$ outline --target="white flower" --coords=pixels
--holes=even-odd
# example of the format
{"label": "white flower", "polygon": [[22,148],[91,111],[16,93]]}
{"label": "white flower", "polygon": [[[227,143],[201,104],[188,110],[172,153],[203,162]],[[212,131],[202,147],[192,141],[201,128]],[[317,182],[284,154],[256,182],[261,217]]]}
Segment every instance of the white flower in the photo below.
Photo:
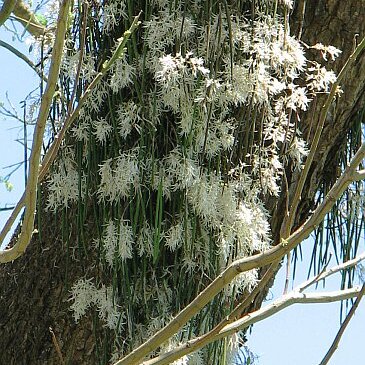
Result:
{"label": "white flower", "polygon": [[94,78],[96,76],[97,72],[95,68],[95,60],[92,56],[91,54],[85,54],[83,57],[83,64],[81,69],[83,80],[85,80],[87,82],[91,82]]}
{"label": "white flower", "polygon": [[105,256],[106,262],[110,265],[108,266],[112,267],[114,263],[114,259],[118,242],[118,233],[117,228],[113,220],[108,220],[110,221],[106,224],[102,241],[102,244]]}
{"label": "white flower", "polygon": [[76,140],[79,141],[87,142],[89,138],[89,134],[90,122],[87,120],[81,120],[76,126],[71,129],[71,131]]}
{"label": "white flower", "polygon": [[139,233],[136,244],[137,244],[138,255],[141,257],[145,255],[151,258],[153,255],[153,232],[148,223],[148,222],[145,221]]}
{"label": "white flower", "polygon": [[112,90],[115,93],[119,92],[123,88],[127,86],[133,82],[133,78],[136,72],[135,67],[129,64],[127,60],[125,53],[124,55],[116,60],[112,67],[112,75],[109,83]]}
{"label": "white flower", "polygon": [[92,91],[90,96],[86,101],[84,108],[88,110],[98,112],[101,106],[107,98],[110,90],[108,83],[102,80],[101,81],[100,80]]}
{"label": "white flower", "polygon": [[117,118],[119,134],[125,139],[131,132],[133,128],[140,129],[138,124],[141,119],[139,114],[140,110],[140,106],[137,105],[133,100],[129,100],[128,102],[120,104],[117,110]]}
{"label": "white flower", "polygon": [[171,54],[164,56],[159,59],[161,66],[160,70],[156,72],[156,80],[162,82],[173,80],[176,80],[179,76],[179,71],[183,66],[183,60],[182,58],[174,57],[173,58]]}
{"label": "white flower", "polygon": [[332,71],[328,71],[325,67],[321,67],[321,65],[316,63],[315,66],[308,68],[308,71],[312,73],[307,75],[308,87],[316,92],[321,91],[328,92],[331,84],[335,82],[337,78],[334,72]]}
{"label": "white flower", "polygon": [[297,168],[301,168],[301,165],[304,159],[308,154],[308,150],[306,146],[306,143],[302,138],[295,136],[289,148],[289,155],[292,159],[294,161],[295,165]]}
{"label": "white flower", "polygon": [[202,57],[196,58],[197,57],[192,57],[193,53],[189,52],[190,53],[187,53],[185,57],[186,61],[190,66],[191,67],[193,76],[196,77],[200,74],[204,77],[208,77],[210,73],[210,70],[205,67],[204,66],[204,60]]}
{"label": "white flower", "polygon": [[327,61],[327,54],[329,54],[331,58],[332,62],[333,61],[342,53],[342,51],[333,46],[329,45],[330,46],[326,46],[321,43],[317,43],[317,44],[309,48],[311,48],[316,49],[321,51],[321,52],[323,59]]}
{"label": "white flower", "polygon": [[[48,190],[49,192],[47,206],[46,208],[54,211],[59,207],[68,208],[69,204],[83,198],[84,192],[85,177],[79,177],[79,173],[76,168],[76,164],[73,160],[73,157],[70,151],[65,151],[63,160],[61,160],[57,170],[51,175],[48,184]],[[82,179],[82,185],[81,195],[80,197],[79,184],[79,179]]]}
{"label": "white flower", "polygon": [[218,199],[221,193],[222,189],[221,182],[218,176],[212,175],[202,174],[202,176],[198,179],[195,182],[188,190],[188,200],[190,204],[193,208],[196,213],[201,217],[204,223],[208,226],[214,227],[219,226],[221,218],[219,210]]}
{"label": "white flower", "polygon": [[101,179],[98,191],[99,200],[101,201],[108,200],[112,202],[128,196],[132,185],[136,190],[139,185],[139,170],[137,156],[137,150],[133,149],[125,152],[118,156],[115,160],[111,159],[106,160],[100,167],[99,172]]}
{"label": "white flower", "polygon": [[172,151],[169,154],[163,161],[164,172],[167,176],[169,181],[169,186],[173,192],[180,189],[185,189],[192,186],[197,176],[199,171],[197,162],[187,157],[184,157],[179,149],[176,148]]}
{"label": "white flower", "polygon": [[105,287],[105,285],[101,285],[103,286],[95,292],[93,298],[93,304],[96,306],[99,313],[99,318],[105,322],[105,326],[109,328],[114,330],[121,326],[125,317],[124,313],[120,313],[116,304],[115,303],[113,293],[113,287]]}
{"label": "white flower", "polygon": [[96,291],[95,285],[92,283],[92,279],[84,280],[86,279],[80,279],[71,287],[71,298],[68,300],[73,302],[70,308],[73,312],[73,315],[75,322],[78,322],[81,317],[85,314],[88,308],[92,305],[94,296]]}
{"label": "white flower", "polygon": [[105,34],[110,32],[117,26],[119,22],[121,17],[126,17],[127,15],[125,11],[126,6],[124,0],[117,0],[119,1],[113,0],[115,1],[110,1],[109,3],[103,4],[102,20],[103,24],[102,32]]}
{"label": "white flower", "polygon": [[171,252],[173,252],[179,247],[180,247],[183,241],[184,226],[183,221],[179,221],[176,225],[171,226],[165,233],[164,231],[165,242],[166,246],[170,249]]}
{"label": "white flower", "polygon": [[255,80],[254,81],[249,72],[249,68],[242,65],[238,65],[234,64],[232,71],[232,80],[227,86],[228,90],[227,91],[228,97],[231,102],[236,105],[240,105],[245,103],[248,99],[251,93],[254,88],[254,84]]}
{"label": "white flower", "polygon": [[279,196],[280,191],[280,187],[278,184],[278,178],[281,172],[282,171],[278,171],[271,166],[269,167],[265,167],[261,168],[261,181],[264,194],[269,193],[275,196]]}
{"label": "white flower", "polygon": [[73,302],[70,308],[73,312],[73,316],[76,323],[81,317],[86,314],[87,310],[92,306],[96,306],[100,318],[105,322],[105,326],[114,330],[123,325],[125,317],[124,313],[119,312],[117,305],[115,304],[112,287],[106,287],[104,285],[99,289],[92,283],[92,279],[80,279],[71,287],[71,298],[68,300]]}
{"label": "white flower", "polygon": [[153,70],[156,70],[158,59],[168,48],[174,45],[177,37],[186,44],[188,44],[188,40],[195,32],[195,26],[194,22],[186,12],[184,15],[168,11],[169,6],[165,6],[157,15],[153,15],[149,21],[144,22],[144,26],[146,30],[144,33],[145,40],[150,51],[147,61],[148,66]]}
{"label": "white flower", "polygon": [[[72,54],[64,54],[62,61],[61,67],[64,73],[72,80],[74,80],[76,76],[78,68],[80,57],[80,51],[77,51]],[[65,46],[64,52],[67,52],[67,48]]]}
{"label": "white flower", "polygon": [[[210,103],[214,101],[218,98],[219,98],[220,94],[219,92],[222,85],[221,84],[219,80],[213,79],[207,77],[201,87],[199,88],[197,97],[195,97],[194,101],[201,104],[205,109],[205,111],[207,107],[207,103]],[[209,70],[206,71],[209,73]]]}
{"label": "white flower", "polygon": [[132,248],[134,243],[132,227],[124,220],[121,220],[120,223],[119,227],[118,248],[118,255],[121,260],[124,261],[132,258]]}
{"label": "white flower", "polygon": [[116,254],[123,261],[132,258],[132,249],[134,242],[133,236],[133,232],[131,226],[126,223],[128,222],[124,220],[120,220],[119,227],[113,220],[109,220],[105,227],[104,233],[101,242],[105,256],[106,261],[110,267],[114,266],[116,258]]}
{"label": "white flower", "polygon": [[270,243],[269,233],[270,229],[266,215],[259,207],[249,206],[248,203],[241,202],[236,213],[236,220],[233,227],[236,236],[237,244],[236,253],[237,257],[244,257],[254,251],[261,251],[268,248]]}
{"label": "white flower", "polygon": [[201,263],[198,262],[194,260],[194,258],[185,255],[183,258],[182,266],[186,273],[187,273],[190,275],[194,273],[200,269]]}
{"label": "white flower", "polygon": [[181,105],[180,112],[181,114],[179,119],[178,117],[178,123],[180,128],[179,133],[181,135],[187,135],[191,132],[193,125],[194,121],[195,123],[194,116],[194,111],[187,102],[186,104]]}
{"label": "white flower", "polygon": [[246,289],[250,292],[255,288],[258,282],[258,270],[256,269],[252,269],[254,270],[247,271],[236,276],[232,282],[227,286],[226,291],[226,295],[229,297],[239,297],[244,291]]}
{"label": "white flower", "polygon": [[292,109],[295,110],[298,108],[305,111],[311,99],[308,98],[306,94],[307,91],[305,87],[299,87],[295,85],[291,84],[289,88],[291,92],[287,98],[287,107]]}
{"label": "white flower", "polygon": [[113,127],[109,124],[105,118],[99,118],[98,120],[93,122],[93,125],[94,129],[93,134],[95,135],[96,139],[99,143],[104,144],[111,133],[113,129]]}
{"label": "white flower", "polygon": [[204,61],[202,58],[198,58],[192,57],[192,53],[188,52],[184,57],[179,53],[174,56],[170,54],[159,58],[160,66],[156,72],[155,77],[157,81],[164,83],[167,85],[171,82],[175,82],[179,80],[183,75],[191,74],[192,78],[196,78],[200,75],[206,78],[209,76],[210,70],[204,67]]}

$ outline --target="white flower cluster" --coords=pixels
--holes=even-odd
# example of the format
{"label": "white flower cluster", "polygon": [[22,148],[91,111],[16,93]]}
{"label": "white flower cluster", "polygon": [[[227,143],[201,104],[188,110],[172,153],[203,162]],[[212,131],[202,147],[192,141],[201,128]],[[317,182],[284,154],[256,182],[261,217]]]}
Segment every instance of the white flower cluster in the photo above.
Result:
{"label": "white flower cluster", "polygon": [[111,133],[113,129],[112,124],[111,126],[105,118],[99,118],[99,119],[93,122],[94,131],[93,132],[98,143],[104,144]]}
{"label": "white flower cluster", "polygon": [[127,18],[125,0],[118,0],[116,1],[111,1],[106,4],[104,4],[102,14],[101,13],[102,21],[101,19],[102,25],[102,32],[107,34],[114,30],[116,26],[120,23],[121,18]]}
{"label": "white flower cluster", "polygon": [[173,252],[179,247],[181,246],[183,242],[184,230],[183,222],[181,221],[175,225],[171,226],[165,233],[164,236],[166,244],[167,247]]}
{"label": "white flower cluster", "polygon": [[147,257],[152,258],[153,254],[153,235],[154,233],[148,222],[145,221],[140,231],[136,242],[139,257]]}
{"label": "white flower cluster", "polygon": [[164,196],[169,199],[172,192],[176,192],[178,190],[185,190],[193,185],[198,177],[199,171],[198,165],[194,160],[184,156],[182,152],[178,149],[173,149],[162,161],[158,161],[159,169],[157,170],[153,179],[154,183],[153,186],[157,191],[160,184],[162,185],[163,193]]}
{"label": "white flower cluster", "polygon": [[131,227],[127,221],[121,220],[119,223],[112,220],[109,220],[105,227],[102,239],[96,243],[100,244],[104,252],[106,262],[111,267],[117,262],[126,260],[132,258],[132,251],[134,243],[133,233]]}
{"label": "white flower cluster", "polygon": [[[48,183],[48,192],[49,190],[47,205],[46,209],[56,211],[58,207],[67,208],[71,202],[76,202],[84,197],[85,177],[79,176],[79,172],[76,168],[72,152],[69,149],[64,152],[64,157],[60,162],[58,168],[52,173]],[[79,179],[81,179],[81,192],[79,186]]]}
{"label": "white flower cluster", "polygon": [[133,82],[133,77],[135,73],[135,67],[130,64],[127,59],[125,54],[117,60],[112,67],[112,74],[109,84],[113,92],[116,93],[129,85]]}
{"label": "white flower cluster", "polygon": [[90,307],[95,306],[99,314],[100,319],[104,321],[106,327],[114,330],[119,329],[124,324],[125,314],[119,311],[115,304],[113,290],[111,287],[105,287],[103,284],[98,290],[91,279],[79,279],[73,286],[71,289],[71,296],[69,300],[73,302],[69,308],[73,311],[73,315],[75,322],[79,321],[81,317],[85,315],[87,311]]}
{"label": "white flower cluster", "polygon": [[140,130],[139,122],[141,121],[140,111],[140,107],[136,103],[130,100],[128,102],[120,104],[117,110],[117,118],[119,133],[124,139],[131,133],[133,129]]}
{"label": "white flower cluster", "polygon": [[111,158],[106,160],[100,167],[99,172],[101,179],[100,185],[98,191],[99,201],[106,201],[113,202],[126,197],[130,194],[132,188],[136,191],[139,185],[139,174],[140,172],[137,159],[138,153],[138,149],[133,149],[120,154],[117,158],[113,159]]}

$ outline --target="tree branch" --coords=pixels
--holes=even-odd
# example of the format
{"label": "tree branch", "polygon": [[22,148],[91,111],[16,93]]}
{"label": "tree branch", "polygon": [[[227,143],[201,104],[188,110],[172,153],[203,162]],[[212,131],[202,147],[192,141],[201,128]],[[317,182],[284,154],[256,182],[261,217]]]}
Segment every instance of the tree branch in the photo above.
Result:
{"label": "tree branch", "polygon": [[42,98],[38,117],[34,134],[29,166],[29,177],[24,197],[24,203],[26,208],[23,221],[20,235],[16,243],[11,249],[0,251],[0,263],[8,262],[16,259],[26,250],[33,233],[36,205],[37,191],[40,157],[45,128],[50,106],[52,102],[58,78],[63,50],[70,4],[71,0],[64,0],[61,5],[58,18],[56,35],[52,53],[52,59],[50,67],[49,76],[45,92]]}
{"label": "tree branch", "polygon": [[[232,323],[227,325],[217,334],[209,339],[209,342],[205,343],[205,345],[231,335],[246,328],[251,325],[259,322],[269,317],[294,304],[310,304],[327,303],[349,299],[361,295],[361,287],[355,287],[353,288],[333,292],[311,293],[301,293],[297,291],[293,291],[288,294],[283,296],[275,301],[271,304],[252,313],[246,315],[240,319]],[[199,337],[185,343],[170,351],[152,359],[141,363],[141,365],[167,365],[180,358],[201,348],[199,341],[201,337]]]}
{"label": "tree branch", "polygon": [[301,292],[310,286],[314,284],[319,282],[320,280],[324,280],[325,278],[338,272],[339,271],[352,267],[356,265],[360,262],[365,259],[365,252],[351,260],[349,260],[343,263],[333,267],[331,269],[324,271],[313,278],[310,278],[295,289]]}
{"label": "tree branch", "polygon": [[323,359],[320,364],[321,365],[326,365],[336,350],[344,332],[353,316],[361,300],[365,293],[365,284],[363,284],[362,288],[357,298],[350,311],[346,317],[345,321],[342,324],[331,346]]}
{"label": "tree branch", "polygon": [[10,15],[13,11],[16,4],[17,0],[4,0],[3,3],[3,5],[0,11],[0,26],[2,26],[9,17]]}
{"label": "tree branch", "polygon": [[[256,296],[269,280],[276,271],[277,263],[272,263],[260,282],[244,301],[237,306],[231,313],[231,314],[209,332],[195,339],[194,346],[192,352],[207,345],[214,340],[215,336],[225,327],[239,317],[245,308],[253,301]],[[306,281],[293,290],[295,292],[301,292],[309,286],[337,272],[348,268],[357,264],[365,258],[365,252],[363,254],[340,265],[334,267],[322,273],[311,279]],[[168,357],[168,361],[173,361],[177,359],[174,354],[173,358]],[[182,353],[180,357],[186,355]]]}
{"label": "tree branch", "polygon": [[9,44],[1,40],[0,41],[0,46],[5,48],[21,59],[31,67],[39,76],[41,78],[46,82],[47,82],[47,78],[42,74],[31,60],[18,50]]}
{"label": "tree branch", "polygon": [[[47,31],[46,27],[43,26],[38,20],[34,13],[30,9],[22,0],[17,0],[13,12],[15,20],[21,23],[30,34],[36,38],[38,38],[45,35]],[[58,29],[58,24],[57,27]]]}

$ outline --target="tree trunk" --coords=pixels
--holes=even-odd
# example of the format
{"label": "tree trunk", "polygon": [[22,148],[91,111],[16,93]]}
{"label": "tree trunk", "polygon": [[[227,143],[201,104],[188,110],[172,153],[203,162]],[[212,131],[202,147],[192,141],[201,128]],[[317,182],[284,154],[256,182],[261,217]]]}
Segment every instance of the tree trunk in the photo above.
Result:
{"label": "tree trunk", "polygon": [[[60,355],[61,353],[65,364],[96,364],[102,353],[109,352],[98,343],[98,338],[102,337],[106,338],[110,335],[106,329],[95,328],[90,314],[75,326],[68,303],[70,285],[87,271],[89,278],[98,270],[97,264],[93,265],[94,255],[82,247],[74,247],[73,241],[76,237],[77,225],[65,227],[62,216],[50,214],[42,207],[38,212],[39,230],[41,234],[34,237],[26,253],[14,262],[0,266],[0,326],[1,330],[0,343],[1,363],[12,365],[61,364]],[[296,221],[296,226],[302,223],[309,215],[314,205],[315,194],[323,184],[333,182],[338,164],[338,152],[345,143],[355,115],[364,103],[365,67],[365,58],[361,56],[355,66],[348,71],[342,84],[343,94],[336,102],[331,115],[327,119],[321,138],[320,147],[305,188]],[[356,42],[365,36],[365,11],[364,0],[328,0],[310,1],[298,0],[292,16],[292,29],[295,34],[301,33],[303,42],[310,45],[320,42],[326,45],[331,44],[343,51],[340,59],[331,65],[338,73],[353,49]],[[267,201],[273,217],[271,223],[274,238],[278,238],[283,216],[286,196],[282,195],[279,200]],[[313,105],[310,110],[302,120],[306,139],[311,140],[324,98]],[[289,195],[298,175],[288,171]],[[94,222],[85,220],[92,238],[97,231]],[[267,292],[268,287],[256,299],[254,307],[260,306]],[[77,213],[71,208],[68,213],[71,217]],[[64,241],[65,233],[70,238]],[[70,259],[75,255],[79,260]]]}

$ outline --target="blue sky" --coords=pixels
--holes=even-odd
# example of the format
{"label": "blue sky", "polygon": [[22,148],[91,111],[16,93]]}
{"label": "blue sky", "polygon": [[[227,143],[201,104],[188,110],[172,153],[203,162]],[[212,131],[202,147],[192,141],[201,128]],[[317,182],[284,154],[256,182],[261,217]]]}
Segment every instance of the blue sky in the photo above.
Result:
{"label": "blue sky", "polygon": [[[254,326],[252,335],[248,336],[248,347],[259,357],[258,364],[265,365],[290,365],[294,363],[298,365],[305,365],[318,364],[327,351],[339,327],[339,303],[311,305],[295,305]],[[0,101],[6,102],[5,93],[8,92],[9,97],[15,107],[21,112],[20,103],[37,84],[39,78],[25,63],[21,61],[4,48],[0,48]],[[365,363],[362,348],[365,338],[365,298],[345,333],[338,349],[330,362],[331,365],[356,364]],[[0,116],[0,176],[5,176],[9,171],[5,166],[22,161],[23,157],[23,147],[14,140],[22,137],[22,128],[20,124],[12,120]],[[15,203],[22,193],[24,186],[23,169],[20,169],[10,177],[14,187],[12,192],[7,192],[4,186],[0,184],[0,207]],[[271,293],[274,298],[281,295],[284,285],[284,270],[280,270]],[[11,43],[27,54],[27,46],[12,42],[11,36],[0,29],[0,39]],[[306,268],[299,268],[295,285],[306,279]],[[304,259],[306,261],[311,250],[311,244],[310,240],[303,245]],[[338,281],[332,280],[326,283],[326,290],[337,290]],[[0,223],[2,227],[9,213],[0,212]],[[360,246],[364,249],[363,242]]]}
{"label": "blue sky", "polygon": [[[0,100],[7,109],[11,109],[6,99],[7,94],[13,106],[22,117],[21,101],[25,99],[29,92],[34,89],[38,80],[38,76],[23,62],[4,48],[0,47],[0,66],[1,72],[0,81]],[[23,129],[21,123],[12,119],[0,115],[0,176],[4,177],[13,170],[15,166],[7,168],[5,167],[16,164],[24,160],[24,153],[23,146],[15,140],[19,139],[23,140]],[[22,194],[24,187],[24,167],[22,166],[11,176],[10,181],[13,185],[13,189],[10,193],[5,188],[4,184],[0,184],[0,208],[7,206],[13,206]],[[13,42],[11,34],[0,28],[0,39],[18,48],[26,55],[28,51],[28,47],[23,43]],[[2,227],[10,212],[0,212],[0,223]]]}

